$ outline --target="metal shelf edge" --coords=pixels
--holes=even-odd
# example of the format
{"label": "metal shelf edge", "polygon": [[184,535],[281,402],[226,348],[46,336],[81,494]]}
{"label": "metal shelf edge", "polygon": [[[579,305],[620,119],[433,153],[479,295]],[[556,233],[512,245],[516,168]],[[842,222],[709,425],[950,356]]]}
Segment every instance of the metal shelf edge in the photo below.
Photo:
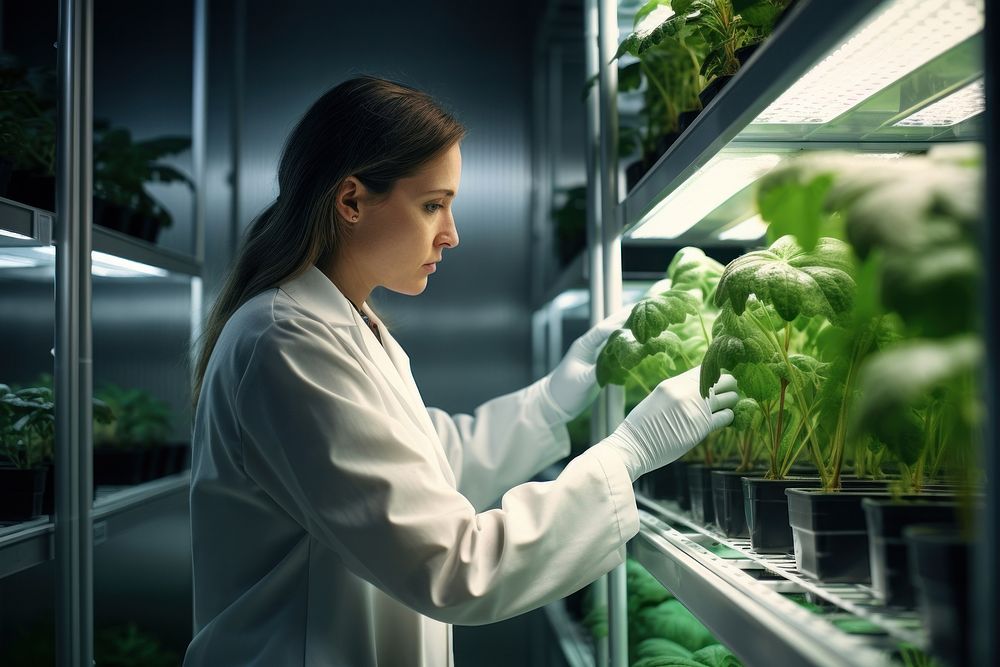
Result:
{"label": "metal shelf edge", "polygon": [[[887,667],[893,663],[885,652],[873,649],[855,637],[837,632],[826,622],[725,562],[709,565],[667,537],[669,528],[653,516],[642,511],[640,534],[633,542],[633,556],[669,590],[727,646],[749,665],[788,664],[822,667]],[[741,587],[733,584],[741,577],[747,579]]]}
{"label": "metal shelf edge", "polygon": [[548,604],[543,608],[559,643],[562,653],[570,667],[595,667],[595,657],[590,647],[581,636],[579,629],[569,617],[562,600]]}
{"label": "metal shelf edge", "polygon": [[[751,121],[803,74],[844,35],[881,3],[868,0],[845,0],[835,3],[818,0],[801,0],[790,8],[791,13],[757,52],[752,63],[742,69],[708,105],[619,205],[619,214],[626,232],[661,200],[687,179],[736,136],[743,127]],[[795,58],[789,60],[788,53],[796,54]]]}

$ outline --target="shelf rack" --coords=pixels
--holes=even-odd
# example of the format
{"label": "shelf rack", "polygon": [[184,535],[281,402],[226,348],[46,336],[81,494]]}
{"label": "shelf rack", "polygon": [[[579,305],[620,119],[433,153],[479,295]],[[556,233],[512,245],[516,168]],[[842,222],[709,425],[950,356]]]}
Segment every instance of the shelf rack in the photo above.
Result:
{"label": "shelf rack", "polygon": [[[134,486],[124,487],[99,487],[92,511],[95,545],[122,534],[141,524],[160,510],[161,503],[187,493],[190,483],[190,472],[187,471]],[[0,579],[50,560],[54,557],[54,524],[50,517],[41,517],[35,520],[0,527]]]}
{"label": "shelf rack", "polygon": [[[92,228],[93,250],[134,262],[157,268],[173,274],[196,277],[202,274],[202,264],[193,257],[185,255],[95,224]],[[0,256],[6,252],[23,252],[24,248],[53,246],[55,217],[53,213],[32,207],[0,196],[0,230],[10,234],[0,235]]]}

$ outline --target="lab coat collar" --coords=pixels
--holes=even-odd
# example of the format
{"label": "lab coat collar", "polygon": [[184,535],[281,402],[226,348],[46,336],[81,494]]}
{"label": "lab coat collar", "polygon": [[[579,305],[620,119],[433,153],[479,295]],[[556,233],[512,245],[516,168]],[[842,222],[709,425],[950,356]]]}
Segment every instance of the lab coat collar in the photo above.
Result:
{"label": "lab coat collar", "polygon": [[360,307],[379,330],[381,342],[363,321],[349,300],[329,278],[315,266],[310,266],[303,274],[281,285],[281,289],[302,306],[332,325],[356,327],[367,354],[401,398],[417,424],[432,438],[437,439],[436,431],[413,379],[408,356],[390,334],[379,318],[363,303]]}

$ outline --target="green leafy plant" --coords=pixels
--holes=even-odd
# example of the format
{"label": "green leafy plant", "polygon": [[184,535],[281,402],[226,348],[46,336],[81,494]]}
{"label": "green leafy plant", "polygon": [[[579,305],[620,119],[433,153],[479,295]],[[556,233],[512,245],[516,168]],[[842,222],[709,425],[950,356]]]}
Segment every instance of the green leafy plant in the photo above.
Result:
{"label": "green leafy plant", "polygon": [[175,136],[162,137],[134,142],[128,129],[111,127],[106,121],[94,121],[94,194],[108,201],[132,210],[144,217],[154,219],[160,227],[167,227],[173,222],[169,212],[148,193],[144,185],[151,182],[168,183],[182,183],[193,189],[193,181],[174,167],[158,162],[162,158],[183,152],[190,147],[190,138]]}
{"label": "green leafy plant", "polygon": [[[886,452],[901,465],[905,488],[918,491],[928,479],[942,474],[972,479],[971,452],[982,410],[975,379],[983,345],[977,334],[978,292],[982,271],[977,244],[981,221],[982,179],[980,150],[967,146],[950,146],[925,155],[890,159],[834,153],[801,156],[788,161],[762,179],[758,195],[758,206],[776,234],[796,226],[798,239],[808,248],[821,233],[833,232],[848,240],[863,261],[864,278],[859,281],[858,310],[874,318],[882,312],[882,328],[875,335],[880,350],[859,368],[849,436],[859,442],[867,439],[869,452]],[[857,317],[851,331],[863,336]]]}
{"label": "green leafy plant", "polygon": [[114,420],[95,428],[94,436],[95,444],[123,448],[146,447],[165,442],[170,433],[170,410],[167,404],[141,389],[127,389],[114,385],[107,385],[97,395],[104,403],[108,405],[115,416]]}
{"label": "green leafy plant", "polygon": [[0,155],[6,156],[12,161],[14,169],[24,170],[47,176],[54,176],[56,120],[55,70],[50,67],[24,67],[10,54],[0,53]]}
{"label": "green leafy plant", "polygon": [[[51,376],[43,375],[38,386],[13,390],[7,385],[0,384],[0,454],[16,468],[29,469],[51,464],[53,458],[55,435],[55,407]],[[93,400],[93,417],[96,427],[112,422],[113,416],[110,406],[98,399]]]}
{"label": "green leafy plant", "polygon": [[587,203],[586,199],[587,189],[585,185],[565,189],[562,193],[564,200],[562,205],[552,210],[552,217],[556,225],[555,234],[557,245],[557,252],[560,264],[565,265],[574,259],[586,247],[586,213]]}
{"label": "green leafy plant", "polygon": [[95,663],[108,667],[174,667],[179,664],[180,660],[177,654],[164,648],[159,640],[151,634],[138,628],[135,623],[105,628],[95,634]]}

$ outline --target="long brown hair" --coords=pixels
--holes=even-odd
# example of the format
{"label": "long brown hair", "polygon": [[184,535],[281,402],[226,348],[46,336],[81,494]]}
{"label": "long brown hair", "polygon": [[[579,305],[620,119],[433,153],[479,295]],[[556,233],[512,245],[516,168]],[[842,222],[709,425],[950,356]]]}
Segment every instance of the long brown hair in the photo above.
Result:
{"label": "long brown hair", "polygon": [[418,168],[463,138],[466,129],[426,93],[389,80],[366,76],[345,81],[325,93],[305,113],[287,139],[278,168],[279,198],[252,221],[226,280],[207,318],[194,378],[193,401],[197,403],[209,359],[226,322],[240,306],[253,297],[300,275],[322,258],[334,256],[345,224],[335,210],[335,196],[343,180],[353,175],[370,191],[381,196],[389,193],[396,181],[414,174]]}

